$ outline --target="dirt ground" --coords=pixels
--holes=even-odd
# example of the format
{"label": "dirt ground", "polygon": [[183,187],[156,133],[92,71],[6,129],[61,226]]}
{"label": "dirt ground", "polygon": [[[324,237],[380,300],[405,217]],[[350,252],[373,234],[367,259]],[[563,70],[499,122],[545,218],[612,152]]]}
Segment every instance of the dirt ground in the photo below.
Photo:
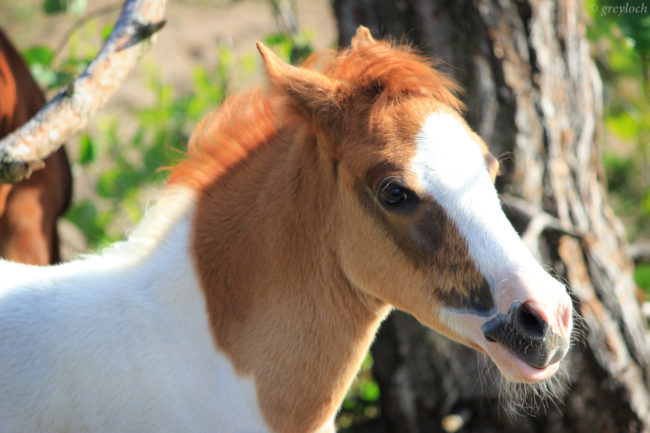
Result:
{"label": "dirt ground", "polygon": [[[191,73],[193,66],[199,64],[209,68],[217,63],[216,46],[217,41],[224,41],[230,45],[236,54],[249,53],[255,51],[255,42],[279,30],[271,13],[270,1],[264,0],[173,0],[168,2],[166,14],[167,24],[161,32],[152,50],[134,70],[111,100],[105,110],[109,111],[123,107],[137,106],[145,102],[148,95],[141,88],[142,65],[150,58],[162,68],[164,81],[172,84],[178,93],[189,91],[191,84]],[[41,12],[42,0],[0,0],[0,26],[4,28],[21,50],[39,44],[56,45],[78,18],[67,14],[48,16]],[[294,0],[294,8],[300,27],[309,30],[314,37],[313,46],[317,49],[332,46],[336,39],[336,27],[329,0]],[[87,12],[117,3],[113,0],[89,0]],[[116,12],[101,17],[98,21],[103,24],[113,22],[117,16]]]}

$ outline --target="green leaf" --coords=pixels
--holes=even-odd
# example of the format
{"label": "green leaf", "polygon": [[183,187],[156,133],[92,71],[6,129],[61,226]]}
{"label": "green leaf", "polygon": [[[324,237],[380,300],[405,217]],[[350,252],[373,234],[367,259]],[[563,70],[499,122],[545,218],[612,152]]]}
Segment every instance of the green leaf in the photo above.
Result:
{"label": "green leaf", "polygon": [[290,60],[291,64],[299,64],[306,60],[312,53],[312,48],[308,45],[300,45],[296,44],[291,50],[290,55]]}
{"label": "green leaf", "polygon": [[606,119],[606,125],[607,129],[622,139],[627,140],[632,140],[638,138],[640,133],[639,122],[627,111],[622,111],[622,112],[608,116]]}
{"label": "green leaf", "polygon": [[370,380],[366,380],[362,385],[361,390],[361,398],[368,402],[375,402],[379,400],[380,394],[380,389],[376,382]]}
{"label": "green leaf", "polygon": [[76,15],[81,15],[86,11],[87,7],[87,0],[43,0],[43,7],[44,11],[48,14],[54,14],[66,12],[69,12]]}
{"label": "green leaf", "polygon": [[131,140],[130,146],[133,148],[138,148],[141,146],[144,136],[144,130],[140,127],[136,132]]}
{"label": "green leaf", "polygon": [[159,133],[155,139],[156,144],[146,151],[143,159],[144,165],[148,173],[151,173],[169,164],[169,160],[167,157],[167,151],[168,147],[165,140],[169,137],[164,133]]}
{"label": "green leaf", "polygon": [[69,13],[70,12],[76,15],[81,15],[86,11],[87,7],[87,0],[68,0]]}
{"label": "green leaf", "polygon": [[75,225],[81,230],[90,246],[94,247],[107,240],[105,231],[108,221],[104,215],[98,213],[94,204],[87,200],[75,203],[69,208],[64,217]]}
{"label": "green leaf", "polygon": [[51,88],[56,87],[60,80],[59,81],[60,76],[53,70],[47,66],[46,66],[37,63],[30,66],[30,72],[36,81],[39,85],[44,87]]}
{"label": "green leaf", "polygon": [[618,194],[621,194],[632,189],[632,184],[639,175],[639,170],[635,159],[630,157],[622,157],[618,155],[608,153],[603,156],[603,161],[607,175],[607,179],[608,189]]}
{"label": "green leaf", "polygon": [[99,178],[96,185],[96,192],[100,197],[109,198],[116,198],[123,197],[128,193],[137,188],[142,180],[142,177],[136,169],[130,166],[126,166],[116,167],[105,171]]}
{"label": "green leaf", "polygon": [[361,372],[371,371],[372,368],[374,364],[374,360],[371,353],[369,352],[368,352],[362,363],[360,370]]}
{"label": "green leaf", "polygon": [[242,68],[247,75],[252,75],[256,71],[257,65],[257,56],[249,53],[242,55],[240,61]]}
{"label": "green leaf", "polygon": [[78,163],[82,165],[87,165],[95,161],[97,153],[96,145],[93,139],[86,133],[81,136]]}
{"label": "green leaf", "polygon": [[609,65],[611,69],[619,75],[634,76],[638,76],[641,71],[641,67],[639,55],[633,49],[630,38],[621,42],[616,44],[616,48],[612,48],[609,54]]}
{"label": "green leaf", "polygon": [[280,32],[279,33],[275,33],[267,36],[264,40],[264,41],[266,45],[273,46],[287,43],[291,43],[291,42],[290,38],[284,33]]}
{"label": "green leaf", "polygon": [[220,45],[217,51],[218,59],[218,63],[216,72],[221,82],[226,83],[231,73],[234,60],[234,55],[231,49],[225,45]]}
{"label": "green leaf", "polygon": [[37,64],[49,66],[54,58],[54,54],[53,50],[49,47],[42,45],[38,45],[29,48],[23,51],[22,55],[28,65],[31,66],[34,64]]}
{"label": "green leaf", "polygon": [[108,38],[114,27],[114,23],[111,23],[111,24],[104,26],[101,30],[101,36],[103,41],[106,41]]}
{"label": "green leaf", "polygon": [[66,11],[68,7],[68,0],[44,0],[43,4],[43,8],[46,14],[54,14],[61,13]]}
{"label": "green leaf", "polygon": [[135,199],[131,198],[132,199],[125,200],[123,204],[125,212],[130,221],[133,225],[137,224],[142,218],[142,213],[141,202]]}
{"label": "green leaf", "polygon": [[642,207],[642,211],[646,216],[649,215],[650,215],[650,190],[646,192],[646,195],[644,199],[643,200]]}
{"label": "green leaf", "polygon": [[636,266],[634,273],[634,278],[637,285],[643,289],[646,294],[650,295],[650,265],[646,264]]}
{"label": "green leaf", "polygon": [[618,15],[618,21],[622,31],[626,36],[634,40],[634,46],[637,51],[641,53],[645,53],[650,52],[650,14],[648,14],[648,5],[646,0],[628,0],[620,5],[623,12]]}

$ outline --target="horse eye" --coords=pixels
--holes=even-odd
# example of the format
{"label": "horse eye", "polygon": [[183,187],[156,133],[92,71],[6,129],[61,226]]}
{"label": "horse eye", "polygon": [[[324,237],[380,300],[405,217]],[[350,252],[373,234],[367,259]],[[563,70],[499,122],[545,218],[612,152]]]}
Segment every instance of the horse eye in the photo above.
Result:
{"label": "horse eye", "polygon": [[404,203],[410,200],[413,194],[410,190],[399,183],[393,178],[383,179],[378,190],[378,195],[382,203],[386,206],[393,207]]}

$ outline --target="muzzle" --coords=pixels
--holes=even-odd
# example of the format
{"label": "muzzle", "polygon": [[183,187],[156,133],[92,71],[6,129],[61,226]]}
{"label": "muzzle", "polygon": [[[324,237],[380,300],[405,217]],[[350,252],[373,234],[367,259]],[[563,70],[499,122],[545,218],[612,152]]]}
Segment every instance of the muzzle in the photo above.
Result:
{"label": "muzzle", "polygon": [[569,344],[566,339],[552,331],[548,323],[542,319],[540,315],[526,304],[515,302],[510,308],[507,314],[499,314],[482,326],[481,330],[488,341],[500,343],[529,365],[536,368],[544,368],[560,360],[568,350]]}

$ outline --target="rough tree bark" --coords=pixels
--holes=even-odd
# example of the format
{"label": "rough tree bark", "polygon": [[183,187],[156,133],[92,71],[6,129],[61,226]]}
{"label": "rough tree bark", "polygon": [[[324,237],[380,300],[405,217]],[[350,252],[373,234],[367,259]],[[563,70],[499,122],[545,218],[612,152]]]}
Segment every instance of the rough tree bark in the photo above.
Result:
{"label": "rough tree bark", "polygon": [[43,167],[43,160],[59,148],[64,141],[83,128],[122,83],[148,45],[140,43],[164,26],[164,13],[167,0],[125,0],[121,13],[111,33],[98,54],[77,79],[61,91],[38,112],[33,118],[19,129],[0,140],[0,183],[15,183],[29,177],[32,171]]}
{"label": "rough tree bark", "polygon": [[494,409],[498,398],[489,378],[477,379],[482,361],[469,350],[426,329],[405,314],[394,314],[383,326],[373,350],[376,365],[374,372],[382,391],[382,422],[372,430],[410,433],[440,431],[443,425],[450,431],[483,432],[567,432],[590,433],[650,431],[650,386],[649,341],[632,276],[633,264],[628,254],[621,224],[607,204],[599,147],[602,127],[602,84],[590,56],[579,0],[333,0],[342,45],[347,45],[358,24],[366,25],[375,36],[405,38],[446,63],[445,69],[465,87],[466,118],[499,157],[504,171],[497,185],[504,194],[504,208],[534,253],[560,277],[566,280],[573,296],[577,312],[584,318],[585,337],[572,348],[569,363],[572,385],[564,400],[541,416],[510,419]]}

